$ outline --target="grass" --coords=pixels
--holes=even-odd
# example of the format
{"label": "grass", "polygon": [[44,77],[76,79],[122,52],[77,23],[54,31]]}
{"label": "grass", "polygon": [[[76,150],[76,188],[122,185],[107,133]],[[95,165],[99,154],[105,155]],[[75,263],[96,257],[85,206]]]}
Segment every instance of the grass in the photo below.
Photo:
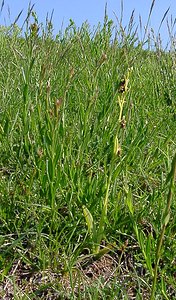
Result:
{"label": "grass", "polygon": [[128,27],[123,28],[121,22],[114,28],[113,22],[105,15],[104,24],[99,26],[92,31],[86,22],[78,29],[72,19],[66,30],[54,37],[51,20],[47,19],[46,26],[40,24],[31,7],[26,23],[25,35],[16,25],[8,28],[1,27],[0,36],[1,55],[0,60],[0,108],[0,195],[1,199],[0,216],[0,296],[5,299],[174,299],[176,295],[176,272],[175,215],[176,211],[175,198],[175,141],[176,123],[175,86],[176,82],[175,71],[176,58],[173,38],[170,31],[171,52],[166,52],[158,41],[151,47],[152,39],[146,35],[142,43],[138,38],[132,15]]}

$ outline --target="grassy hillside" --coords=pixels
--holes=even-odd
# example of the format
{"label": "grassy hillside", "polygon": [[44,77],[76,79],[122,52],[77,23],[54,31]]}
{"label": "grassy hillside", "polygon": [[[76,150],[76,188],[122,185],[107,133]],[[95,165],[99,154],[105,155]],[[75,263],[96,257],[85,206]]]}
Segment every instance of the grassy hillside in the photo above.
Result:
{"label": "grassy hillside", "polygon": [[78,29],[72,20],[64,32],[53,38],[52,25],[49,20],[45,28],[38,21],[34,13],[26,21],[25,36],[17,26],[10,28],[1,28],[0,33],[0,211],[0,296],[5,299],[176,299],[176,232],[175,221],[176,209],[174,180],[176,165],[175,149],[176,115],[176,56],[175,51],[164,52],[158,40],[151,50],[150,41],[146,36],[145,50],[137,37],[132,23],[125,29],[121,27],[113,29],[113,23],[105,16],[104,24],[91,31],[87,23]]}

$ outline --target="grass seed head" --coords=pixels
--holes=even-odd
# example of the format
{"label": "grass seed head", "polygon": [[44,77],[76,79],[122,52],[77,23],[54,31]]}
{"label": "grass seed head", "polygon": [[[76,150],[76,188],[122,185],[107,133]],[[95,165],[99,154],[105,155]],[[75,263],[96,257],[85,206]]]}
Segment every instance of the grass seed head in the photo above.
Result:
{"label": "grass seed head", "polygon": [[47,94],[51,93],[50,92],[51,86],[50,81],[50,77],[47,82],[46,91],[47,89]]}
{"label": "grass seed head", "polygon": [[56,98],[55,105],[55,116],[58,116],[59,111],[63,102],[63,98],[58,98],[57,100]]}
{"label": "grass seed head", "polygon": [[31,34],[33,37],[37,37],[39,29],[38,25],[36,23],[32,23],[34,24],[31,24],[30,28]]}

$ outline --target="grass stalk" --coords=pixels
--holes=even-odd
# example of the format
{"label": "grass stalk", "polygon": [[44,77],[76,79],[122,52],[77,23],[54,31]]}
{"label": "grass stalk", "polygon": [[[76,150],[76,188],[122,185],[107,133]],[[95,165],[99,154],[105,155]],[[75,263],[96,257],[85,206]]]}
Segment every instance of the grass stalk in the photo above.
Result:
{"label": "grass stalk", "polygon": [[169,222],[170,216],[170,212],[172,200],[174,192],[175,183],[176,177],[176,153],[172,161],[171,170],[169,174],[166,183],[170,182],[168,195],[167,198],[167,202],[164,214],[164,218],[162,226],[160,235],[158,241],[156,252],[156,258],[155,263],[153,280],[151,292],[150,300],[154,300],[155,298],[156,287],[157,281],[158,270],[159,264],[161,257],[161,251],[163,244],[164,240],[164,236],[166,228]]}

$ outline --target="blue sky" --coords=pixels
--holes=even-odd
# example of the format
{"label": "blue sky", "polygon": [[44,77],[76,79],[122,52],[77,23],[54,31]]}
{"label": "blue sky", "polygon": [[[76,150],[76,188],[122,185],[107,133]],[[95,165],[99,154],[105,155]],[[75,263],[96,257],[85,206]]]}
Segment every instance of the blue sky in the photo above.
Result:
{"label": "blue sky", "polygon": [[[114,13],[120,18],[121,4],[121,0],[31,0],[31,4],[35,4],[34,10],[36,11],[40,22],[45,22],[45,19],[48,12],[50,15],[54,8],[53,22],[54,28],[54,32],[57,33],[61,28],[62,22],[65,28],[68,24],[70,18],[73,19],[77,26],[81,26],[82,23],[87,20],[90,25],[97,25],[100,20],[102,24],[104,15],[105,4],[107,1],[108,14],[109,18],[113,19],[116,25],[117,23]],[[131,13],[135,8],[135,21],[136,25],[139,24],[139,14],[141,17],[143,26],[146,24],[152,0],[123,0],[123,24],[127,25],[129,21]],[[23,10],[19,23],[20,26],[25,18],[29,2],[25,0],[4,0],[4,5],[3,9],[0,16],[0,24],[9,24],[14,21],[19,12]],[[176,0],[155,0],[155,3],[151,19],[150,25],[154,30],[156,34],[157,32],[161,21],[168,7],[171,7],[167,16],[170,24],[171,14],[174,21],[176,17]],[[163,41],[165,43],[169,40],[167,26],[165,21],[160,30]],[[0,0],[0,5],[3,1]],[[9,10],[10,12],[10,20],[9,17]]]}

